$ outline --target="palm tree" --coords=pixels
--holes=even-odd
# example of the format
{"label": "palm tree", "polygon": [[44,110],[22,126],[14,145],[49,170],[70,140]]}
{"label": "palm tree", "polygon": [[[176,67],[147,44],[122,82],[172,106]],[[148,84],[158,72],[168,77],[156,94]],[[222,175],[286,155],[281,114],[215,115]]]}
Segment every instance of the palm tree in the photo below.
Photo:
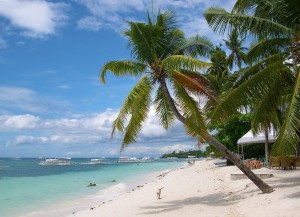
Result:
{"label": "palm tree", "polygon": [[[173,12],[167,12],[163,13],[159,13],[155,22],[148,17],[148,23],[132,22],[128,22],[129,28],[125,31],[125,35],[129,40],[129,45],[135,61],[127,60],[113,61],[107,62],[102,68],[101,75],[101,80],[104,84],[107,71],[111,71],[115,76],[122,76],[129,75],[142,77],[137,84],[128,95],[113,125],[112,135],[116,129],[124,133],[121,150],[131,143],[135,142],[143,122],[146,118],[151,104],[151,94],[156,88],[156,93],[153,102],[161,124],[167,130],[176,118],[184,124],[187,134],[196,138],[201,142],[205,141],[217,148],[220,152],[233,162],[264,192],[272,192],[272,188],[265,183],[259,178],[247,167],[243,164],[239,158],[209,134],[206,128],[204,117],[196,100],[193,95],[204,95],[210,100],[214,100],[214,95],[210,90],[207,81],[198,71],[210,65],[209,64],[196,59],[197,55],[208,56],[213,46],[206,38],[197,36],[189,38],[185,38],[183,33],[176,27],[175,17]],[[173,88],[174,100],[169,89],[170,85]]]}
{"label": "palm tree", "polygon": [[207,79],[209,80],[213,88],[214,92],[218,95],[221,93],[226,83],[228,82],[230,73],[228,67],[226,59],[226,52],[221,49],[221,44],[220,46],[216,46],[214,50],[212,50],[211,55],[211,66],[207,69],[206,74]]}
{"label": "palm tree", "polygon": [[227,28],[231,29],[235,28],[241,34],[251,34],[257,39],[257,43],[252,47],[247,56],[247,60],[252,64],[244,70],[244,74],[239,79],[239,86],[223,96],[215,112],[215,118],[223,116],[225,111],[228,114],[234,113],[242,106],[250,106],[255,109],[260,121],[269,120],[276,123],[278,121],[276,117],[280,107],[285,107],[285,118],[271,152],[274,155],[290,155],[295,154],[300,142],[300,66],[300,11],[299,2],[295,0],[238,0],[235,5],[231,13],[227,12],[223,9],[219,8],[210,8],[204,14],[208,23],[214,31],[218,31],[223,34]]}
{"label": "palm tree", "polygon": [[245,51],[247,51],[247,48],[242,46],[245,41],[245,37],[240,39],[238,33],[236,29],[233,29],[228,36],[228,40],[223,39],[227,47],[231,52],[228,57],[227,62],[228,66],[232,71],[234,63],[239,67],[237,68],[241,69],[242,63],[246,63],[246,56]]}

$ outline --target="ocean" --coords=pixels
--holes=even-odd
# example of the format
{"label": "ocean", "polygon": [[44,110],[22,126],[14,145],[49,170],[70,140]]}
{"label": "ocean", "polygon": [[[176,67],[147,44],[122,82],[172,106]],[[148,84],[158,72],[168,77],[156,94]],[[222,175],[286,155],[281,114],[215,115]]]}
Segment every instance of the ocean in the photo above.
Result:
{"label": "ocean", "polygon": [[[103,159],[104,164],[84,164],[90,162],[90,159],[84,158],[71,159],[72,165],[48,166],[42,166],[38,163],[43,159],[25,158],[14,158],[10,159],[6,158],[0,158],[0,217],[38,216],[39,211],[48,210],[59,210],[67,206],[69,211],[76,208],[82,208],[88,205],[77,200],[84,198],[86,202],[96,201],[98,202],[107,200],[132,189],[141,182],[145,181],[150,177],[163,171],[171,170],[186,165],[186,161],[171,160],[160,160],[144,163],[117,163],[117,159]],[[86,187],[90,183],[95,183],[97,186],[90,187]]]}

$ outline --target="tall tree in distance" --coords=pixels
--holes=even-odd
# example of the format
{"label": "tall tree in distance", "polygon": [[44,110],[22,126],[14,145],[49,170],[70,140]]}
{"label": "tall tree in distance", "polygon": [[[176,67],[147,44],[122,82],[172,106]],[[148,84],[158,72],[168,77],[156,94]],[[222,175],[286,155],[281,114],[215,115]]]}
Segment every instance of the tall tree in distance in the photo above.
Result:
{"label": "tall tree in distance", "polygon": [[230,51],[230,53],[228,56],[227,63],[230,69],[232,70],[235,63],[237,65],[239,69],[241,69],[242,63],[246,63],[246,55],[247,47],[244,47],[243,44],[245,41],[245,37],[243,38],[239,38],[239,35],[237,30],[235,29],[233,29],[228,36],[228,38],[227,40],[223,39],[223,40],[225,43],[225,44]]}
{"label": "tall tree in distance", "polygon": [[[111,61],[106,63],[102,68],[100,77],[104,84],[107,71],[111,71],[114,75],[119,76],[131,75],[140,77],[139,81],[126,98],[117,118],[114,122],[112,134],[117,130],[124,133],[121,150],[130,144],[136,141],[143,122],[147,117],[152,102],[151,93],[155,91],[154,101],[153,102],[161,124],[165,129],[169,128],[176,118],[184,124],[187,134],[195,138],[201,142],[205,141],[217,148],[222,154],[236,165],[260,188],[262,192],[268,193],[274,190],[264,182],[247,167],[243,164],[241,160],[227,148],[215,139],[208,133],[204,116],[197,101],[194,96],[205,96],[209,100],[215,100],[214,94],[210,89],[208,80],[198,72],[210,65],[195,58],[198,56],[208,56],[213,47],[209,40],[203,37],[195,36],[189,38],[185,38],[183,32],[177,28],[174,13],[169,11],[164,13],[159,13],[155,21],[148,16],[148,23],[136,22],[128,22],[129,28],[125,31],[125,35],[129,40],[129,45],[134,61],[128,60]],[[170,87],[173,91],[173,98],[171,94]]]}
{"label": "tall tree in distance", "polygon": [[211,65],[206,72],[206,76],[210,81],[214,91],[218,96],[222,91],[225,85],[228,81],[230,73],[228,68],[226,52],[221,49],[221,45],[215,47],[215,49],[211,51]]}

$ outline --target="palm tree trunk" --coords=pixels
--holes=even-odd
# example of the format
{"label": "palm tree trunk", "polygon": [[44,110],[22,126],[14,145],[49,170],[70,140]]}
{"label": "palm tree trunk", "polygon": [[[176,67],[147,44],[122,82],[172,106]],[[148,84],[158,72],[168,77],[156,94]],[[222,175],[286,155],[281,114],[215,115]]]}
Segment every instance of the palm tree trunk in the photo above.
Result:
{"label": "palm tree trunk", "polygon": [[[239,157],[218,141],[215,138],[208,134],[206,138],[205,138],[208,143],[212,145],[218,150],[228,159],[238,167],[263,193],[269,193],[273,192],[273,188],[264,182],[245,165],[243,163]],[[176,107],[167,87],[165,80],[162,78],[160,81],[161,87],[164,94],[169,104],[177,119],[183,123],[185,122],[185,117],[182,116]]]}
{"label": "palm tree trunk", "polygon": [[242,171],[263,193],[269,193],[273,192],[273,188],[271,187],[267,184],[249,169],[249,167],[247,167],[237,155],[233,153],[226,147],[209,134],[206,139],[206,143],[207,142],[212,145],[218,150],[228,159]]}
{"label": "palm tree trunk", "polygon": [[265,133],[264,131],[265,137],[265,159],[268,167],[269,165],[269,144],[268,131],[268,127],[265,127],[264,129]]}

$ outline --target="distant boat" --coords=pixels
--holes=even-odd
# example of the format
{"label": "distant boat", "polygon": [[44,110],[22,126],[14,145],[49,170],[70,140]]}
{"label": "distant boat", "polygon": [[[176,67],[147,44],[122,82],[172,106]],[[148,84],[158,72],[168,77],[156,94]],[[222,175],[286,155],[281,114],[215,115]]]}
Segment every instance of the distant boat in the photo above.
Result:
{"label": "distant boat", "polygon": [[78,164],[85,165],[89,165],[104,164],[109,164],[106,162],[100,161],[103,160],[98,158],[94,158],[89,160],[91,161],[89,162],[83,162]]}
{"label": "distant boat", "polygon": [[60,166],[71,165],[71,161],[70,163],[69,158],[68,159],[66,158],[59,159],[57,158],[48,158],[50,159],[45,159],[45,161],[42,161],[38,163],[39,165],[44,166]]}
{"label": "distant boat", "polygon": [[134,157],[131,158],[127,157],[126,157],[120,157],[118,161],[116,162],[121,163],[135,163],[140,161],[136,158]]}
{"label": "distant boat", "polygon": [[197,157],[192,155],[190,156],[189,154],[188,158],[195,158]]}
{"label": "distant boat", "polygon": [[97,158],[89,160],[92,162],[96,162],[100,160],[99,158]]}
{"label": "distant boat", "polygon": [[154,160],[154,158],[148,157],[144,157],[139,161],[144,162],[153,162]]}
{"label": "distant boat", "polygon": [[135,157],[130,157],[132,158],[126,157],[120,157],[118,161],[116,162],[121,163],[136,163],[140,162],[141,163],[146,162],[150,162],[154,161],[154,159],[149,157],[144,157],[140,159]]}

